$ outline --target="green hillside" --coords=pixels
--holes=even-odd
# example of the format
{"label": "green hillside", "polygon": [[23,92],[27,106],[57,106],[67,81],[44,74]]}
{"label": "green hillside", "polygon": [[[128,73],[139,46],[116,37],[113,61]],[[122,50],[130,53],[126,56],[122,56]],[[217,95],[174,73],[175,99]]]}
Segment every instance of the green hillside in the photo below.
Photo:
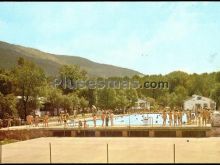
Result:
{"label": "green hillside", "polygon": [[35,49],[21,46],[7,43],[5,42],[1,42],[0,40],[0,67],[6,68],[10,68],[17,64],[16,63],[18,58],[19,57],[23,57],[27,59],[32,61],[38,65],[43,68],[48,75],[56,75],[58,72],[59,67],[64,64],[78,64],[81,68],[85,69],[90,77],[101,77],[122,76],[132,76],[138,74],[138,75],[142,75],[142,74],[136,71],[111,65],[97,63],[81,57],[76,56],[58,55],[48,53]]}

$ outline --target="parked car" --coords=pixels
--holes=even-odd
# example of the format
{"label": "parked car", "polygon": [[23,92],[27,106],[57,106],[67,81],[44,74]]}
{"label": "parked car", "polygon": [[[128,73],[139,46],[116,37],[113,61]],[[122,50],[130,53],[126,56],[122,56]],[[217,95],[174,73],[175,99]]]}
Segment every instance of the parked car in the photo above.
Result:
{"label": "parked car", "polygon": [[214,127],[220,127],[220,112],[218,111],[214,111],[212,115],[212,119],[211,126]]}

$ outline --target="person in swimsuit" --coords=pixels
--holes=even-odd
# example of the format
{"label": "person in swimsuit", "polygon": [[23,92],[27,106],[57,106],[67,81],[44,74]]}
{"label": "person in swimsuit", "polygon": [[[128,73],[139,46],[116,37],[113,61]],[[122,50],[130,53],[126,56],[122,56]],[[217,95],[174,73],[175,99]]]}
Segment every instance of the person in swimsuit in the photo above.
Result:
{"label": "person in swimsuit", "polygon": [[171,109],[169,112],[169,125],[172,126],[173,120],[173,115]]}

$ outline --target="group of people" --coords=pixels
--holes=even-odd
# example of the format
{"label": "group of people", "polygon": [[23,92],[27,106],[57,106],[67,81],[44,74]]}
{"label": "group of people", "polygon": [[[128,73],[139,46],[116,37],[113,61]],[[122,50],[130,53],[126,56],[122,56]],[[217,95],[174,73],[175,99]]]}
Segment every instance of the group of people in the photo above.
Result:
{"label": "group of people", "polygon": [[[100,115],[98,115],[95,113],[94,112],[92,116],[94,128],[95,127],[97,126],[96,120],[97,121],[98,118],[101,118],[102,124],[101,123],[102,127],[106,126],[107,127],[111,125],[112,127],[114,124],[114,115],[112,110],[104,111],[104,109]],[[78,123],[78,127],[82,127],[82,125],[85,129],[86,128],[90,126],[88,125],[86,120],[85,121],[85,118],[83,123],[80,119]]]}
{"label": "group of people", "polygon": [[184,112],[186,115],[186,119],[187,119],[186,123],[189,125],[190,124],[195,124],[201,126],[206,126],[206,124],[211,122],[211,111],[207,108],[200,108],[194,113],[188,110],[186,111],[181,110],[183,109],[178,109],[174,107],[174,109],[173,110],[169,109],[169,110],[164,109],[162,112],[163,126],[166,126],[166,123],[168,119],[169,126],[182,126],[183,122],[182,120],[183,118]]}
{"label": "group of people", "polygon": [[208,124],[206,123],[211,123],[211,111],[209,109],[205,108],[199,108],[197,113],[196,116],[197,121],[196,119],[198,125],[201,126],[201,125],[205,126]]}
{"label": "group of people", "polygon": [[164,126],[166,125],[167,117],[168,116],[169,125],[172,126],[172,125],[177,126],[177,125],[181,126],[182,124],[182,118],[183,114],[181,110],[177,110],[175,107],[172,111],[171,109],[167,111],[164,109],[162,113],[163,122],[163,126]]}
{"label": "group of people", "polygon": [[68,126],[67,125],[67,121],[68,121],[70,117],[68,112],[64,111],[66,112],[60,112],[58,119],[58,123],[61,124],[65,123],[64,124],[64,127]]}
{"label": "group of people", "polygon": [[[101,115],[102,125],[102,127],[104,127],[104,123],[107,128],[109,125],[109,119],[112,127],[114,125],[113,121],[114,117],[113,111],[103,111]],[[96,122],[94,119],[94,126],[96,126],[95,122]]]}
{"label": "group of people", "polygon": [[38,127],[40,122],[41,124],[43,122],[44,127],[48,127],[49,125],[48,126],[49,120],[49,115],[47,112],[43,117],[42,119],[39,115],[33,115],[35,116],[31,115],[27,115],[26,118],[27,124],[31,126],[34,125],[32,126]]}

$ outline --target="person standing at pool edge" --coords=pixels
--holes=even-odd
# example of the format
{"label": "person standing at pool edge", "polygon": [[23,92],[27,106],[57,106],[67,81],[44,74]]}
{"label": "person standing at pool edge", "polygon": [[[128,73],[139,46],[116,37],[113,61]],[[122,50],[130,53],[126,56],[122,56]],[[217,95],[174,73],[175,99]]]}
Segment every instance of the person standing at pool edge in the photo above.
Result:
{"label": "person standing at pool edge", "polygon": [[113,111],[111,111],[110,118],[111,122],[111,126],[113,126],[113,122],[114,116]]}
{"label": "person standing at pool edge", "polygon": [[109,113],[107,112],[106,116],[105,120],[106,118],[106,127],[108,127],[109,117]]}
{"label": "person standing at pool edge", "polygon": [[178,110],[174,109],[174,126],[177,126],[177,115],[178,117],[177,111]]}
{"label": "person standing at pool edge", "polygon": [[178,124],[180,127],[182,123],[181,122],[181,114],[182,114],[180,110],[178,110],[177,113]]}
{"label": "person standing at pool edge", "polygon": [[103,110],[101,117],[102,123],[102,127],[104,127],[105,115],[104,111]]}
{"label": "person standing at pool edge", "polygon": [[166,110],[163,110],[162,114],[163,122],[163,126],[165,126],[166,125],[166,121],[167,117]]}
{"label": "person standing at pool edge", "polygon": [[169,125],[172,126],[173,120],[172,115],[172,111],[170,109],[169,114]]}
{"label": "person standing at pool edge", "polygon": [[48,118],[49,120],[48,112],[46,112],[46,114],[44,116],[44,126],[47,127],[48,127]]}

